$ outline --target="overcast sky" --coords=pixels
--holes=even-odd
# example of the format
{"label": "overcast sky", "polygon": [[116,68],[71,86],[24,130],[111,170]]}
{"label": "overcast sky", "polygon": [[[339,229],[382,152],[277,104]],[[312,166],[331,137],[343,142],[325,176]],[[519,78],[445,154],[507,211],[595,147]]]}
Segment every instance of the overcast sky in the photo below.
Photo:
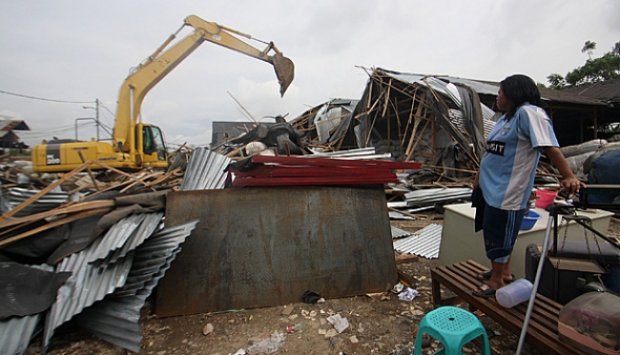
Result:
{"label": "overcast sky", "polygon": [[[295,81],[281,99],[274,72],[269,64],[206,42],[150,91],[142,105],[142,120],[160,126],[170,144],[206,145],[211,141],[212,121],[249,121],[229,94],[233,95],[256,119],[286,113],[289,120],[332,98],[359,98],[369,78],[363,68],[379,67],[410,73],[441,74],[468,78],[498,81],[513,73],[524,73],[545,84],[549,73],[564,74],[585,62],[588,55],[580,52],[584,42],[590,40],[598,43],[593,58],[606,53],[620,38],[620,0],[514,0],[439,1],[435,0],[372,1],[368,0],[329,1],[325,0],[197,1],[182,0],[102,1],[3,0],[0,4],[0,90],[40,98],[81,103],[61,103],[32,99],[0,93],[0,118],[23,119],[33,131],[28,134],[19,134],[29,144],[37,143],[44,137],[74,138],[75,118],[94,117],[95,111],[82,102],[102,101],[101,121],[111,127],[119,88],[129,71],[147,57],[192,14],[276,44],[296,64]],[[79,139],[94,137],[94,129],[80,128]],[[181,37],[192,32],[188,27],[181,32]],[[263,43],[253,42],[254,46],[263,49]]]}

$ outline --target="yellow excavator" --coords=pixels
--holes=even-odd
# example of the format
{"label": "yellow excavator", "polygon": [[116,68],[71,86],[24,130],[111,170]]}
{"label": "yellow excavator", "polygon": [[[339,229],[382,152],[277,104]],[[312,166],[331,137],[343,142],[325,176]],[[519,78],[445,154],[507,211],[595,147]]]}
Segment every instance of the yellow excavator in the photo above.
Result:
{"label": "yellow excavator", "polygon": [[[273,43],[269,42],[262,51],[238,38],[255,39],[249,35],[191,15],[186,18],[183,25],[173,34],[150,56],[142,63],[124,80],[119,93],[112,142],[56,140],[34,146],[32,150],[32,163],[35,172],[68,172],[88,161],[99,161],[110,167],[124,169],[139,169],[147,167],[164,168],[168,166],[167,153],[162,133],[159,127],[141,122],[141,104],[146,94],[162,79],[201,44],[206,41],[220,45],[238,52],[269,63],[274,66],[275,72],[280,85],[280,92],[282,96],[294,78],[294,63],[282,54]],[[193,28],[193,32],[177,42],[172,44],[179,32],[186,26]],[[102,169],[101,165],[93,164],[90,169]]]}

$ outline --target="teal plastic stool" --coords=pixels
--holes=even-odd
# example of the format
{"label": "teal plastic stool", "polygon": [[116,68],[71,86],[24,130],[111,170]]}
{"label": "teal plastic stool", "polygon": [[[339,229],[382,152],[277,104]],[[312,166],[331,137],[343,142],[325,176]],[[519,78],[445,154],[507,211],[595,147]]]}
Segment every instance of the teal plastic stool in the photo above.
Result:
{"label": "teal plastic stool", "polygon": [[478,337],[482,335],[483,345],[483,355],[490,355],[490,346],[487,334],[485,328],[476,316],[468,311],[458,307],[444,306],[431,311],[424,316],[421,320],[415,341],[414,354],[416,355],[421,354],[423,337],[424,334],[428,334],[443,344],[443,349],[440,353],[451,354],[461,354],[461,350],[463,346]]}

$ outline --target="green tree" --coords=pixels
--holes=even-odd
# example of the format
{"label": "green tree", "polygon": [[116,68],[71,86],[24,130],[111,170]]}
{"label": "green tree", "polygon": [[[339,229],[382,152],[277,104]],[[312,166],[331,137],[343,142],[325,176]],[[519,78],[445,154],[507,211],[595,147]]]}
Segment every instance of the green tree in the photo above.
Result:
{"label": "green tree", "polygon": [[[614,79],[620,77],[620,41],[615,43],[610,52],[606,53],[602,57],[593,59],[589,58],[584,65],[576,68],[569,72],[563,78],[560,74],[554,73],[550,74],[547,78],[551,88],[558,89],[586,84],[594,83]],[[590,57],[591,51],[596,47],[596,43],[591,41],[586,41],[581,52],[588,52]]]}
{"label": "green tree", "polygon": [[547,75],[547,80],[551,85],[552,88],[562,88],[566,86],[566,82],[563,76],[559,74],[555,73],[553,73],[548,76]]}
{"label": "green tree", "polygon": [[589,40],[585,42],[583,47],[582,48],[582,53],[587,53],[590,60],[593,52],[596,48],[596,42],[590,41]]}

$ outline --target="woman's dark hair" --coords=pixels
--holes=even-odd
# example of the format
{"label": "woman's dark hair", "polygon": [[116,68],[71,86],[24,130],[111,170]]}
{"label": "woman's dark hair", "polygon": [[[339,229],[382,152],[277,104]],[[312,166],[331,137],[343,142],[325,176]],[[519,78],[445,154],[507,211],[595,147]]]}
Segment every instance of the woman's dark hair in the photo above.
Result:
{"label": "woman's dark hair", "polygon": [[507,99],[510,100],[513,105],[510,111],[505,114],[509,119],[514,115],[517,109],[526,102],[540,107],[540,93],[536,84],[530,77],[521,74],[517,74],[508,77],[500,82],[500,86]]}

